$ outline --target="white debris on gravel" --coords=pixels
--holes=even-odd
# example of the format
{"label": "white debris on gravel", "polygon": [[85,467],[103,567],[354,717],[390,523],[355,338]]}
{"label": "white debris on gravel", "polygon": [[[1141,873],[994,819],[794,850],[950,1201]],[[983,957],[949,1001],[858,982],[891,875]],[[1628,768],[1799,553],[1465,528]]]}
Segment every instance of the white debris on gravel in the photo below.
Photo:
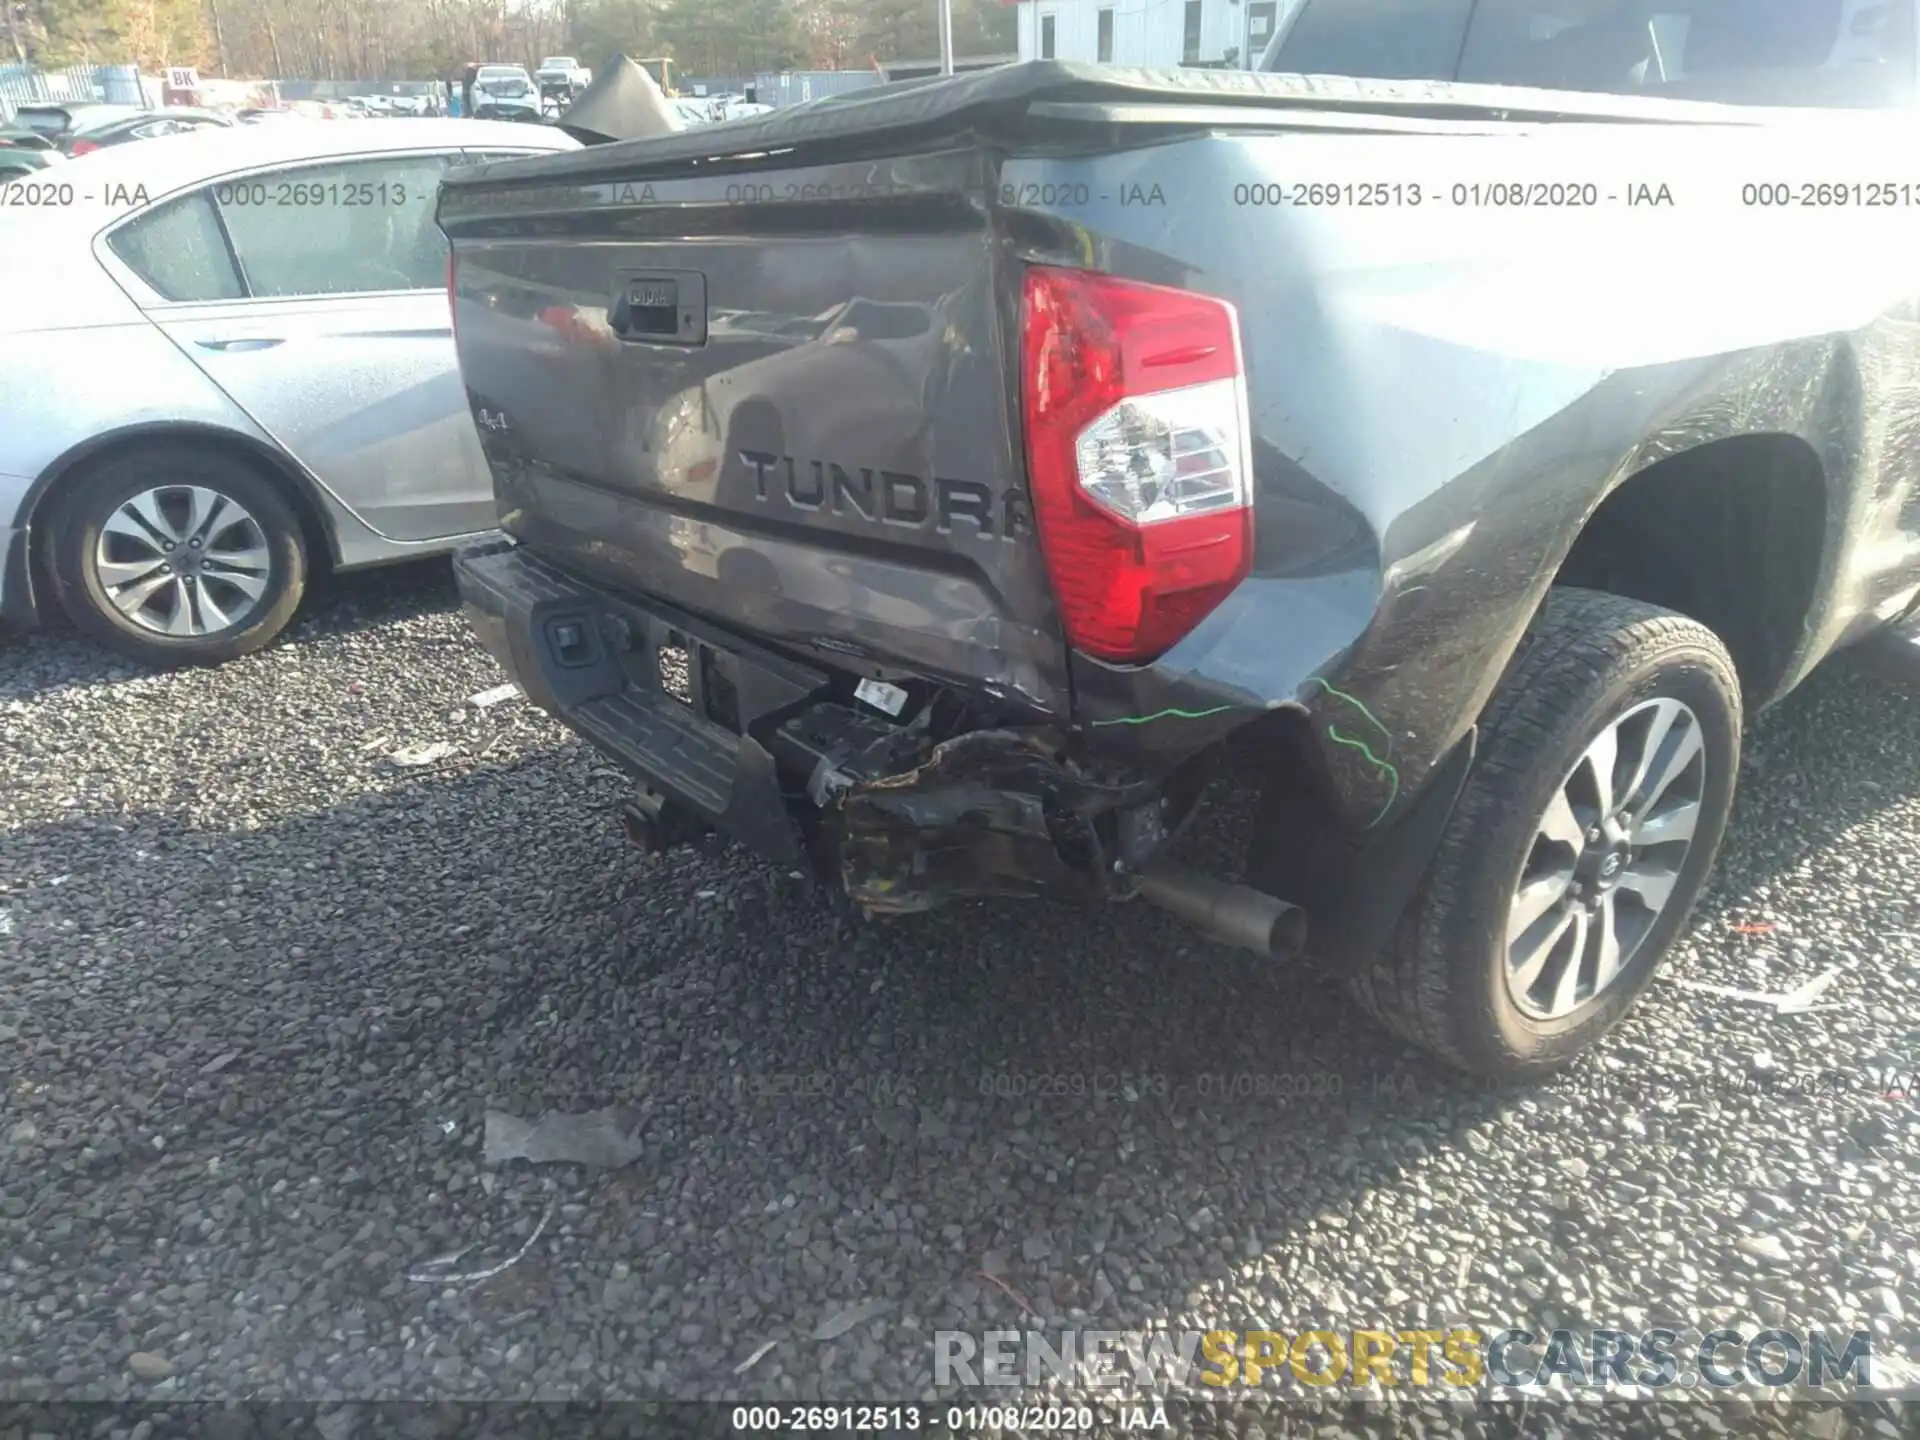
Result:
{"label": "white debris on gravel", "polygon": [[437,1262],[431,1262],[408,1273],[408,1279],[416,1283],[461,1284],[481,1283],[502,1274],[524,1259],[548,1228],[560,1203],[556,1200],[550,1202],[529,1236],[514,1253],[500,1263],[479,1270],[462,1273],[448,1273],[437,1268]]}
{"label": "white debris on gravel", "polygon": [[401,768],[418,768],[431,765],[456,753],[458,747],[451,742],[440,741],[406,746],[386,756],[390,763]]}
{"label": "white debris on gravel", "polygon": [[893,1308],[893,1302],[888,1300],[870,1300],[838,1311],[826,1319],[814,1330],[812,1339],[822,1342],[834,1340],[885,1314]]}
{"label": "white debris on gravel", "polygon": [[737,1376],[745,1374],[779,1344],[778,1340],[770,1340],[761,1344],[738,1365],[734,1367],[732,1374]]}
{"label": "white debris on gravel", "polygon": [[[489,751],[448,753],[397,783],[385,757],[501,678],[466,628],[444,568],[342,579],[277,647],[226,667],[156,678],[133,706],[100,687],[130,679],[111,658],[66,637],[1,637],[0,875],[20,921],[0,949],[0,1394],[314,1401],[628,1396],[903,1402],[929,1393],[935,1330],[1410,1327],[1461,1317],[1476,1327],[1868,1326],[1878,1375],[1910,1360],[1920,1302],[1920,1132],[1912,1083],[1920,1050],[1920,707],[1895,686],[1837,665],[1754,727],[1774,763],[1747,777],[1717,882],[1667,973],[1692,981],[1786,992],[1838,964],[1848,974],[1804,1015],[1656,983],[1605,1051],[1517,1093],[1462,1082],[1367,1026],[1310,967],[1263,964],[1204,942],[1158,913],[1006,903],[867,925],[733,848],[639,855],[610,820],[627,782],[530,704],[488,710]],[[630,1113],[634,1161],[486,1167],[484,1110],[515,1116]],[[1644,1434],[1637,1412],[1607,1413],[1577,1433]],[[1423,1434],[1481,1423],[1420,1412]],[[1353,1433],[1345,1415],[1287,1433]]]}
{"label": "white debris on gravel", "polygon": [[1687,989],[1769,1007],[1781,1015],[1801,1014],[1828,1007],[1816,1003],[1843,973],[1841,967],[1833,966],[1787,992],[1775,993],[1682,978],[1675,979],[1673,983]]}
{"label": "white debris on gravel", "polygon": [[486,709],[520,696],[521,692],[516,684],[507,682],[471,695],[467,702],[477,709]]}
{"label": "white debris on gravel", "polygon": [[532,1164],[572,1163],[599,1169],[619,1169],[639,1158],[646,1148],[638,1133],[638,1117],[630,1110],[608,1109],[582,1113],[549,1113],[533,1123],[500,1111],[486,1112],[482,1163],[494,1169],[520,1158]]}

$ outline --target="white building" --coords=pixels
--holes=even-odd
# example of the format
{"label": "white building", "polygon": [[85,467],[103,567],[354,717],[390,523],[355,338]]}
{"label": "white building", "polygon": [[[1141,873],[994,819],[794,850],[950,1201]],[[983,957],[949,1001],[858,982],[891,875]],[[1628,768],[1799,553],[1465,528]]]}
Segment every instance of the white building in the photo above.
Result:
{"label": "white building", "polygon": [[1239,68],[1250,68],[1272,36],[1279,10],[1289,8],[1283,0],[1018,0],[1018,46],[1021,60],[1056,59],[1159,68],[1228,63]]}

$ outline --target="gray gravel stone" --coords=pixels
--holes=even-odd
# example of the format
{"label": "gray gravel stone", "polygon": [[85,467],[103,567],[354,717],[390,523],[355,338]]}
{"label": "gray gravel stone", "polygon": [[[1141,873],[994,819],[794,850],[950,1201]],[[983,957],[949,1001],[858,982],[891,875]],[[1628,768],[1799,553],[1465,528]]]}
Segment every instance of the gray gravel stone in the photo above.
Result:
{"label": "gray gravel stone", "polygon": [[136,1377],[144,1381],[154,1382],[166,1380],[174,1374],[175,1366],[166,1356],[150,1352],[136,1352],[128,1357],[127,1368]]}
{"label": "gray gravel stone", "polygon": [[[1904,1351],[1920,1294],[1914,1101],[1884,1095],[1884,1070],[1920,1066],[1920,708],[1896,687],[1838,664],[1753,728],[1754,754],[1720,872],[1668,974],[1784,990],[1840,963],[1832,1009],[1787,1017],[1657,981],[1608,1048],[1541,1086],[1511,1094],[1459,1081],[1369,1029],[1317,974],[1220,950],[1156,913],[986,904],[885,924],[854,923],[809,889],[723,845],[645,858],[617,841],[618,775],[526,703],[464,704],[502,678],[465,629],[442,565],[343,581],[317,597],[287,642],[222,670],[143,676],[62,635],[0,636],[0,1073],[8,1103],[0,1161],[0,1398],[82,1393],[275,1400],[683,1397],[902,1399],[932,1393],[932,1331],[1068,1324],[1078,1312],[1115,1327],[1421,1325],[1435,1312],[1490,1329],[1573,1316],[1593,1325],[1850,1324],[1861,1309]],[[594,1112],[632,1114],[639,1159],[624,1168],[482,1166],[483,1116]],[[432,767],[396,768],[385,756],[442,742],[455,748]],[[1234,812],[1191,843],[1231,854]],[[740,1377],[732,1368],[769,1339],[784,1342]],[[1420,1408],[1420,1433],[1461,1433]],[[1310,1433],[1353,1433],[1331,1411]],[[431,1283],[406,1278],[455,1253]]]}

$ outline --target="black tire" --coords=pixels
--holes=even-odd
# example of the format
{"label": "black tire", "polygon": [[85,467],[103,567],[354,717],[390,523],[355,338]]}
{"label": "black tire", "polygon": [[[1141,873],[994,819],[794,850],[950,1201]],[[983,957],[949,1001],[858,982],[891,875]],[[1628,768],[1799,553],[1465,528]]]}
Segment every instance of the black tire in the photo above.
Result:
{"label": "black tire", "polygon": [[[1390,1030],[1470,1074],[1517,1080],[1547,1074],[1592,1046],[1626,1015],[1686,923],[1711,869],[1731,808],[1739,760],[1742,712],[1736,669],[1716,634],[1689,618],[1652,605],[1604,593],[1567,588],[1552,591],[1481,719],[1479,751],[1433,863],[1384,953],[1350,974],[1350,986],[1359,1003]],[[1656,697],[1684,701],[1699,721],[1706,765],[1697,826],[1674,890],[1613,983],[1558,1020],[1536,1021],[1514,1004],[1506,979],[1506,921],[1539,819],[1591,740],[1634,707]]]}
{"label": "black tire", "polygon": [[[46,555],[55,593],[76,629],[106,646],[156,668],[220,664],[263,648],[287,626],[302,599],[307,573],[306,549],[298,517],[277,485],[248,463],[215,451],[168,443],[116,455],[72,478],[54,508]],[[236,609],[232,590],[221,590],[229,624],[197,636],[170,636],[142,626],[116,609],[92,563],[103,531],[121,505],[147,489],[202,486],[242,506],[257,523],[271,560],[266,583],[258,597]]]}

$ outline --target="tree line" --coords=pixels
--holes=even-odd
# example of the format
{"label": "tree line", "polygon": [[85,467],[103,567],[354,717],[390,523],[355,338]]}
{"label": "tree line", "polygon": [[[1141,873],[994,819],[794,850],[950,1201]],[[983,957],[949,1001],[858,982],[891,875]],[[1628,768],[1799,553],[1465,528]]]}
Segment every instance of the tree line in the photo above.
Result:
{"label": "tree line", "polygon": [[[595,68],[614,55],[671,56],[682,74],[739,76],[796,68],[848,69],[889,61],[936,58],[938,51],[936,0],[0,0],[6,27],[0,41],[16,59],[51,67],[80,63],[138,63],[145,69],[191,65],[206,74],[236,77],[382,81],[445,77],[470,60],[535,63],[543,55],[568,53]],[[999,0],[953,0],[955,52],[962,56],[1012,52],[1015,8]]]}

